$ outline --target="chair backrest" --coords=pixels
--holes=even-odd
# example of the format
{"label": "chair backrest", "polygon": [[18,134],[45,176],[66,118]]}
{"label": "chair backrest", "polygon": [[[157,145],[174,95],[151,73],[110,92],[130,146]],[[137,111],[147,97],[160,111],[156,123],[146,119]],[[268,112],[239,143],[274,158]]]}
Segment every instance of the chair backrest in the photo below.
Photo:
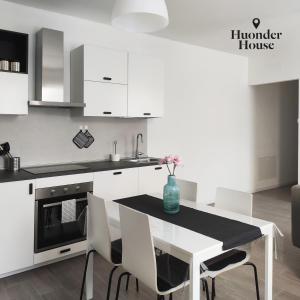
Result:
{"label": "chair backrest", "polygon": [[252,216],[253,202],[253,194],[224,188],[218,187],[216,191],[215,206],[217,208],[218,208],[238,213],[243,214],[248,216]]}
{"label": "chair backrest", "polygon": [[180,190],[180,197],[185,200],[196,201],[197,201],[198,188],[198,184],[195,182],[185,180],[181,179],[176,179],[177,185],[179,186]]}
{"label": "chair backrest", "polygon": [[129,272],[154,291],[157,291],[157,276],[156,259],[154,249],[153,239],[151,234],[149,222],[149,217],[145,214],[136,211],[121,205],[119,207],[122,242],[122,267]]}
{"label": "chair backrest", "polygon": [[94,195],[88,192],[88,217],[87,236],[87,240],[89,245],[108,261],[111,262],[111,240],[106,209],[105,204],[105,200]]}

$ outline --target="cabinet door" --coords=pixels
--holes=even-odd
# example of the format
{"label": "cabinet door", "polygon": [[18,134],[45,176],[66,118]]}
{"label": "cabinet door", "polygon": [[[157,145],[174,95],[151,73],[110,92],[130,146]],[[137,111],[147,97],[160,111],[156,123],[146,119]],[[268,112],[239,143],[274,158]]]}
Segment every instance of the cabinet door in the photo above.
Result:
{"label": "cabinet door", "polygon": [[[0,255],[0,274],[2,274],[18,270],[33,265],[34,243],[34,195],[30,193],[30,184],[34,183],[30,181],[17,181],[19,182],[1,183],[0,186],[0,236],[1,240]],[[34,186],[32,186],[32,190],[34,190]]]}
{"label": "cabinet door", "polygon": [[127,84],[127,52],[113,50],[92,46],[88,46],[84,45],[84,80],[85,80],[116,83]]}
{"label": "cabinet door", "polygon": [[0,72],[0,91],[1,97],[0,114],[12,114],[19,115],[28,114],[28,74],[21,74],[5,72]]}
{"label": "cabinet door", "polygon": [[162,166],[156,165],[157,166],[153,166],[143,167],[139,168],[139,194],[163,194],[163,188],[166,183],[167,183],[167,179],[168,173],[165,167],[166,166]]}
{"label": "cabinet door", "polygon": [[125,117],[127,114],[127,85],[95,82],[89,81],[84,81],[84,98],[86,105],[84,112],[84,116],[96,116],[119,117]]}
{"label": "cabinet door", "polygon": [[93,191],[94,195],[98,196],[106,200],[114,200],[122,198],[127,197],[138,195],[138,168],[133,168],[131,169],[126,169],[110,171],[99,172],[94,174],[94,187]]}
{"label": "cabinet door", "polygon": [[134,54],[129,54],[128,79],[128,117],[159,117],[163,116],[164,104],[164,69],[162,61],[155,58]]}

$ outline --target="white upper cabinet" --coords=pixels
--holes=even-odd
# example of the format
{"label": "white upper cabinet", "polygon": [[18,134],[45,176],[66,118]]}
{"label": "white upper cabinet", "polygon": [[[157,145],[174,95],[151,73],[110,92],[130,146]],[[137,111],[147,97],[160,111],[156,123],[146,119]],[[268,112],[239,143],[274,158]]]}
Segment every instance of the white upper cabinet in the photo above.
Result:
{"label": "white upper cabinet", "polygon": [[93,46],[83,45],[71,52],[71,102],[84,102],[86,106],[83,111],[85,116],[125,117],[127,116],[127,52],[111,50]]}
{"label": "white upper cabinet", "polygon": [[123,51],[116,51],[108,49],[92,46],[88,46],[84,45],[84,80],[95,81],[107,82],[121,84],[127,84],[127,52]]}
{"label": "white upper cabinet", "polygon": [[137,54],[133,54],[129,53],[128,76],[128,117],[162,117],[164,109],[164,66],[162,61],[156,58]]}
{"label": "white upper cabinet", "polygon": [[1,95],[0,110],[0,114],[23,115],[28,114],[28,75],[19,73],[0,72],[0,87]]}
{"label": "white upper cabinet", "polygon": [[155,117],[162,117],[164,109],[164,66],[161,60],[152,57],[135,54],[129,54],[125,51],[119,51],[102,48],[94,46],[83,45],[71,51],[71,102],[85,102],[84,116],[128,117],[138,118]]}
{"label": "white upper cabinet", "polygon": [[127,86],[119,84],[112,84],[102,83],[90,81],[84,81],[85,100],[86,106],[84,109],[84,114],[88,116],[104,116],[108,117],[112,116],[119,117],[126,117],[127,113]]}

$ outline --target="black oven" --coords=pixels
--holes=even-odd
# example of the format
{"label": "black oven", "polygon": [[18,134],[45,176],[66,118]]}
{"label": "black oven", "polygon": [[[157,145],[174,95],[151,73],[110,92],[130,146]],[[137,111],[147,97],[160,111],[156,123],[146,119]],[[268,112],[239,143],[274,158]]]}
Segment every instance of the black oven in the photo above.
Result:
{"label": "black oven", "polygon": [[93,190],[93,182],[87,182],[85,183],[74,184],[36,189],[35,198],[35,243],[34,247],[35,253],[41,252],[62,246],[82,241],[86,239],[86,219],[87,193]]}

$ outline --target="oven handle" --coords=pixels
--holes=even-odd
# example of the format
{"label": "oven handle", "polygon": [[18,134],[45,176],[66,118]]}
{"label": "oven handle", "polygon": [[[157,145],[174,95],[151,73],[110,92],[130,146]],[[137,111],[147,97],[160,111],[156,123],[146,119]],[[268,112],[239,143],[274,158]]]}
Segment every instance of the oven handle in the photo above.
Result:
{"label": "oven handle", "polygon": [[[52,203],[48,204],[44,204],[43,207],[44,208],[54,207],[55,206],[62,205],[62,202],[64,201],[61,201],[59,202]],[[88,200],[85,198],[79,198],[81,199],[76,199],[76,202],[82,202]],[[67,201],[69,200],[64,200]]]}

